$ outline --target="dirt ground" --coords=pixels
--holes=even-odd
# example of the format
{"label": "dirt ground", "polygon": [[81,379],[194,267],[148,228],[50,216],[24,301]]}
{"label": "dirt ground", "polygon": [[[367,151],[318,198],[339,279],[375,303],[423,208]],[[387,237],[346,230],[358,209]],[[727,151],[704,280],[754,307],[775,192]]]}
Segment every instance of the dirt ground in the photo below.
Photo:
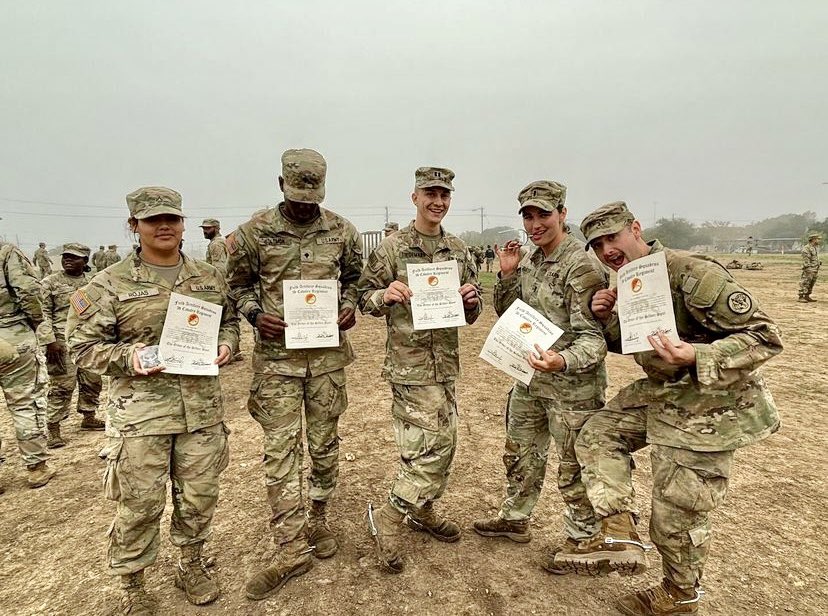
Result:
{"label": "dirt ground", "polygon": [[[409,534],[407,570],[396,577],[378,570],[363,517],[367,502],[381,503],[397,467],[391,424],[389,388],[379,377],[384,350],[383,322],[370,317],[360,318],[351,336],[359,358],[348,370],[350,407],[341,421],[341,476],[332,504],[333,524],[342,544],[338,554],[290,583],[269,600],[254,603],[244,598],[243,583],[254,571],[266,565],[273,550],[267,530],[268,511],[261,460],[261,429],[246,412],[251,336],[247,328],[243,348],[247,361],[233,364],[222,372],[227,422],[233,432],[231,462],[221,481],[221,495],[208,551],[217,558],[222,597],[210,606],[194,608],[173,585],[173,567],[178,554],[168,541],[169,505],[162,524],[162,545],[158,563],[147,571],[147,584],[164,614],[308,615],[313,614],[485,614],[614,614],[613,598],[660,580],[659,556],[651,556],[651,570],[637,578],[553,577],[540,570],[538,561],[545,548],[559,539],[561,502],[555,490],[553,449],[547,486],[532,520],[533,540],[526,545],[480,537],[471,530],[472,520],[496,513],[506,483],[501,459],[504,436],[504,404],[511,380],[476,357],[496,316],[491,306],[491,278],[485,277],[487,307],[476,325],[461,329],[463,377],[458,381],[460,442],[450,486],[439,508],[460,522],[465,533],[459,544],[442,544],[419,533]],[[822,275],[816,286],[817,304],[797,304],[798,257],[762,257],[764,271],[734,271],[782,327],[786,350],[763,369],[783,418],[783,430],[762,443],[738,452],[727,504],[714,514],[715,540],[703,582],[707,593],[700,612],[710,615],[828,614],[828,574],[825,567],[825,510],[828,499],[825,444],[828,385],[825,356],[828,345],[828,276]],[[117,582],[105,574],[105,535],[116,506],[103,498],[100,483],[103,464],[96,455],[105,440],[101,433],[78,432],[78,415],[64,423],[68,446],[53,453],[60,473],[45,489],[27,490],[9,415],[0,411],[0,430],[7,460],[0,473],[6,492],[0,499],[0,614],[110,614],[118,602]],[[647,451],[638,454],[636,479],[644,534],[649,517],[650,467]],[[630,357],[610,356],[610,395],[641,373]]]}

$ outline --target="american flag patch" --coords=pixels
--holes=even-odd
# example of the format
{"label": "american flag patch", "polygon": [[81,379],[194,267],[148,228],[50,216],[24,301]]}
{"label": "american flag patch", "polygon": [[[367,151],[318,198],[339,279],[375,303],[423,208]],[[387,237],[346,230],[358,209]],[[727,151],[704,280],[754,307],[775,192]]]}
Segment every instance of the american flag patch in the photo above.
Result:
{"label": "american flag patch", "polygon": [[91,307],[92,303],[84,292],[85,291],[79,289],[72,294],[70,298],[70,303],[78,315],[82,314]]}

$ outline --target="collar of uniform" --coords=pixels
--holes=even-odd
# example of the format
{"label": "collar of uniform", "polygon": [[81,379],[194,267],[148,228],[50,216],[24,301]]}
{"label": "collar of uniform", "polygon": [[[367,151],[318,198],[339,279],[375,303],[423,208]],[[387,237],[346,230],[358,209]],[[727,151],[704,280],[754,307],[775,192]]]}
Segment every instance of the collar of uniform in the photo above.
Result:
{"label": "collar of uniform", "polygon": [[[415,221],[413,220],[406,227],[400,230],[400,234],[405,234],[407,238],[407,244],[412,247],[417,247],[425,252],[420,233],[415,228]],[[440,239],[437,245],[435,252],[445,249],[450,249],[446,241],[446,234],[444,228],[440,224]]]}
{"label": "collar of uniform", "polygon": [[[285,217],[282,213],[281,208],[285,202],[280,202],[274,210],[272,228],[277,233],[282,232],[289,233],[298,237],[299,235],[294,224]],[[320,206],[320,214],[307,228],[306,234],[318,231],[330,231],[331,228],[329,224],[325,209]]]}
{"label": "collar of uniform", "polygon": [[663,251],[664,247],[659,240],[656,239],[646,243],[650,246],[650,250],[647,254],[652,254]]}
{"label": "collar of uniform", "polygon": [[541,247],[535,245],[535,252],[533,252],[531,257],[533,260],[538,259],[542,262],[555,262],[559,261],[564,253],[569,250],[572,243],[576,241],[570,234],[566,234],[560,243],[550,255],[544,257]]}
{"label": "collar of uniform", "polygon": [[[141,260],[137,250],[130,255],[131,268],[130,269],[131,277],[134,282],[150,282],[164,287],[168,287],[166,281],[156,274]],[[190,278],[199,276],[200,273],[193,260],[183,253],[179,252],[183,262],[178,277],[174,286],[178,286],[181,282]]]}

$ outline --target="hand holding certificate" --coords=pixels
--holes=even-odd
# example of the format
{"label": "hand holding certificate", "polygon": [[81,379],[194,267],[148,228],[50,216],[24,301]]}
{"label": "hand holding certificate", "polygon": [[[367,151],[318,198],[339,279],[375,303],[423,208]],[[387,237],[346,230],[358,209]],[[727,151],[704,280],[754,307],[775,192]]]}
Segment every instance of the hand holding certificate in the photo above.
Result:
{"label": "hand holding certificate", "polygon": [[462,296],[459,291],[460,284],[458,263],[455,259],[443,262],[416,264],[407,264],[408,286],[412,291],[411,302],[414,330],[424,330],[465,326],[466,322]]}
{"label": "hand holding certificate", "polygon": [[549,349],[564,331],[548,320],[543,315],[521,300],[517,299],[512,304],[494,325],[485,342],[479,357],[528,386],[536,370],[531,367],[527,359],[530,353],[536,353],[535,344],[542,349]]}
{"label": "hand holding certificate", "polygon": [[218,336],[221,323],[222,306],[177,293],[171,293],[170,300],[158,348],[161,361],[165,367],[165,373],[188,375],[218,375],[219,367],[215,362],[217,356]]}
{"label": "hand holding certificate", "polygon": [[293,349],[339,347],[338,311],[339,293],[337,280],[283,280],[284,319],[288,326],[284,331],[286,348]]}
{"label": "hand holding certificate", "polygon": [[654,350],[647,337],[661,333],[674,343],[680,343],[677,331],[665,255],[662,251],[636,259],[618,269],[617,302],[618,314],[622,338],[622,350],[623,354],[650,351]]}

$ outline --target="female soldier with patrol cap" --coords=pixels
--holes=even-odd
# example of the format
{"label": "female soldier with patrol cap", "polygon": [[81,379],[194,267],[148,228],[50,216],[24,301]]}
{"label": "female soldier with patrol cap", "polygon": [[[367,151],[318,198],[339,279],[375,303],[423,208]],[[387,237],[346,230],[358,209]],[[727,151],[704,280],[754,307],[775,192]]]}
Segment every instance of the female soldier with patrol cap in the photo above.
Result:
{"label": "female soldier with patrol cap", "polygon": [[220,590],[201,560],[202,545],[209,535],[218,496],[218,480],[229,459],[227,431],[223,422],[222,396],[218,377],[165,374],[163,366],[143,368],[137,350],[159,342],[171,292],[179,293],[223,306],[215,364],[225,365],[238,345],[238,319],[222,275],[211,265],[190,259],[178,250],[184,229],[180,193],[165,187],[143,187],[127,195],[130,229],[140,237],[140,246],[124,260],[96,275],[88,286],[72,295],[66,337],[77,366],[111,376],[108,409],[111,436],[104,484],[106,497],[119,503],[109,535],[109,573],[122,576],[122,612],[133,615],[154,613],[152,603],[143,588],[143,570],[154,562],[158,552],[160,519],[164,509],[166,480],[172,480],[173,509],[170,532],[171,542],[182,550],[176,571],[176,585],[184,590],[191,604],[206,604],[216,599]]}

